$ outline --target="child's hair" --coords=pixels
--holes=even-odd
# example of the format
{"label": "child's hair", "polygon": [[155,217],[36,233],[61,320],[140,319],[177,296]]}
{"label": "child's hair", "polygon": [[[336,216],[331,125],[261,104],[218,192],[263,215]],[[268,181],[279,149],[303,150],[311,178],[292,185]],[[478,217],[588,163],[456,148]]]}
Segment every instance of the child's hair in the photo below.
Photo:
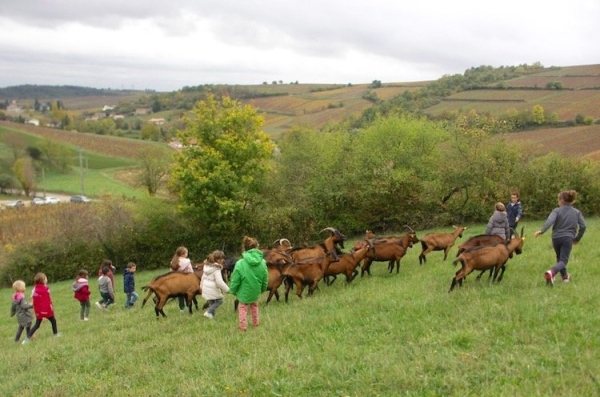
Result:
{"label": "child's hair", "polygon": [[130,262],[127,264],[127,268],[129,269],[133,268],[137,266],[134,262]]}
{"label": "child's hair", "polygon": [[34,282],[34,284],[44,284],[45,280],[47,279],[45,274],[40,272],[35,275],[33,280]]}
{"label": "child's hair", "polygon": [[513,190],[512,192],[511,190],[511,196],[513,195],[517,197],[518,199],[519,197],[519,192],[517,190]]}
{"label": "child's hair", "polygon": [[179,257],[183,256],[188,251],[186,247],[182,246],[181,246],[177,248],[175,253],[170,263],[171,268],[173,269],[177,269],[179,265]]}
{"label": "child's hair", "polygon": [[12,285],[14,291],[17,292],[24,292],[26,287],[26,285],[24,281],[22,280],[16,280]]}
{"label": "child's hair", "polygon": [[505,205],[501,202],[497,202],[495,205],[495,209],[498,211],[504,212],[506,210]]}
{"label": "child's hair", "polygon": [[225,257],[223,252],[219,250],[215,250],[210,254],[208,255],[207,260],[208,263],[215,263]]}
{"label": "child's hair", "polygon": [[560,193],[558,197],[564,201],[565,203],[569,203],[570,204],[574,203],[577,195],[577,192],[574,190],[565,190]]}
{"label": "child's hair", "polygon": [[88,271],[84,269],[80,269],[78,273],[78,277],[88,278]]}
{"label": "child's hair", "polygon": [[108,266],[103,266],[101,270],[102,275],[107,275],[109,273],[110,269]]}
{"label": "child's hair", "polygon": [[258,241],[254,238],[248,236],[244,236],[243,239],[243,246],[245,251],[255,248],[257,248],[260,246],[259,245]]}
{"label": "child's hair", "polygon": [[113,264],[111,260],[107,259],[104,259],[102,262],[101,266],[102,268],[107,267],[110,269],[114,268],[113,267]]}

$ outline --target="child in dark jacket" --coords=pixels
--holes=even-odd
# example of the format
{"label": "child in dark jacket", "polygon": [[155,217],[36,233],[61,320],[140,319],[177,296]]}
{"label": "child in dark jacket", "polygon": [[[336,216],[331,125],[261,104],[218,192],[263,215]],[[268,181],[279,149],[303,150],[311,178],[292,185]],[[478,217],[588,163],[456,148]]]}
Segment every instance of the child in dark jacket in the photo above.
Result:
{"label": "child in dark jacket", "polygon": [[129,262],[124,272],[124,291],[126,295],[125,308],[129,308],[133,306],[139,297],[135,290],[135,280],[134,275],[136,271],[136,264],[132,262]]}
{"label": "child in dark jacket", "polygon": [[89,288],[88,279],[88,273],[86,269],[81,269],[78,273],[78,277],[71,287],[74,292],[74,298],[80,302],[80,320],[85,321],[89,321],[90,305],[90,298],[91,292]]}
{"label": "child in dark jacket", "polygon": [[34,306],[32,304],[28,303],[25,297],[25,291],[26,287],[25,282],[21,280],[16,280],[13,284],[14,293],[11,308],[11,317],[16,315],[18,323],[18,327],[14,342],[19,342],[23,330],[26,330],[26,335],[28,334],[31,328],[33,317],[31,310]]}

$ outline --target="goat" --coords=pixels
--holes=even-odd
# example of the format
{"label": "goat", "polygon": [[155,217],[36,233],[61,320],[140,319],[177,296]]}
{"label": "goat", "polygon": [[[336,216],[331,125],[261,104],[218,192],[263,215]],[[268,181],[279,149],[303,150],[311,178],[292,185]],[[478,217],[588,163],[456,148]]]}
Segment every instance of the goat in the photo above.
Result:
{"label": "goat", "polygon": [[453,233],[428,233],[420,239],[422,247],[422,251],[419,256],[419,263],[421,264],[426,263],[426,255],[432,251],[444,251],[444,260],[446,260],[450,249],[454,244],[457,238],[462,237],[463,232],[468,227],[456,226],[453,225],[454,231]]}
{"label": "goat", "polygon": [[453,262],[454,265],[461,262],[461,269],[457,271],[452,281],[449,292],[451,292],[457,284],[462,286],[462,280],[474,270],[481,270],[494,269],[493,281],[501,281],[504,273],[506,263],[513,253],[521,255],[525,238],[522,233],[520,238],[516,233],[514,238],[503,243],[497,244],[493,246],[479,246],[473,247],[461,253]]}
{"label": "goat", "polygon": [[308,296],[312,296],[317,287],[319,281],[323,278],[325,271],[329,265],[329,261],[325,256],[321,255],[319,256],[303,258],[304,259],[295,262],[283,271],[283,275],[285,278],[286,285],[285,294],[285,301],[288,302],[289,292],[295,284],[296,287],[296,294],[301,300],[304,287],[309,285]]}
{"label": "goat", "polygon": [[494,235],[480,234],[482,235],[476,235],[471,237],[460,245],[458,246],[456,257],[466,250],[476,246],[487,246],[505,242],[506,240],[501,237],[502,236]]}
{"label": "goat", "polygon": [[[290,289],[296,284],[297,288],[297,294],[301,299],[302,290],[304,285],[310,285],[309,290],[309,295],[312,295],[317,287],[318,283],[323,277],[326,270],[330,263],[339,261],[339,254],[342,252],[337,247],[343,248],[346,237],[338,230],[332,227],[327,227],[319,232],[329,231],[330,235],[324,242],[311,247],[298,247],[287,250],[294,263],[283,272],[286,283],[286,290],[285,294],[287,303]],[[295,266],[294,270],[289,270]],[[308,266],[300,266],[300,264]]]}
{"label": "goat", "polygon": [[[324,278],[326,284],[331,286],[335,281],[338,274],[344,274],[348,285],[358,274],[357,266],[359,265],[360,261],[364,259],[371,247],[371,243],[367,240],[361,241],[362,245],[359,249],[351,251],[353,252],[340,254],[339,261],[331,263],[330,264],[325,271]],[[333,279],[330,281],[329,277],[330,275]]]}
{"label": "goat", "polygon": [[154,279],[147,285],[141,288],[147,293],[142,303],[142,308],[153,293],[154,295],[155,309],[156,317],[159,318],[159,314],[166,318],[163,308],[167,301],[171,298],[181,295],[185,295],[187,299],[187,304],[190,314],[192,314],[192,303],[195,296],[201,294],[200,281],[202,276],[201,271],[197,270],[192,273],[170,272],[159,276]]}
{"label": "goat", "polygon": [[[478,246],[489,246],[494,245],[505,242],[507,241],[500,236],[496,235],[479,234],[479,235],[473,236],[459,246],[457,252],[456,257],[466,250]],[[476,280],[480,280],[482,276],[486,270],[482,270],[476,278]],[[489,278],[491,278],[493,272],[490,270]]]}
{"label": "goat", "polygon": [[279,296],[278,289],[283,282],[284,278],[283,273],[293,262],[293,261],[289,254],[283,251],[274,248],[272,249],[268,249],[262,250],[267,267],[268,275],[268,282],[267,289],[269,293],[266,303],[268,304],[274,295],[277,301],[279,301]]}
{"label": "goat", "polygon": [[400,237],[393,236],[377,238],[371,240],[371,247],[368,251],[363,263],[361,270],[361,278],[365,272],[370,275],[370,267],[373,261],[388,261],[388,267],[389,273],[393,273],[394,264],[396,265],[397,273],[399,273],[400,261],[405,254],[408,248],[412,247],[414,243],[419,241],[413,230]]}

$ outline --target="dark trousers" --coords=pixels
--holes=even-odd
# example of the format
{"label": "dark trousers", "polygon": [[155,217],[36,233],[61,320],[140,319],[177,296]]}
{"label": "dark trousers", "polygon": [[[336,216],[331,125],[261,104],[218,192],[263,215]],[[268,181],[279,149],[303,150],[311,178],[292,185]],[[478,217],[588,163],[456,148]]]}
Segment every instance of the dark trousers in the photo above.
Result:
{"label": "dark trousers", "polygon": [[31,327],[31,322],[25,326],[19,325],[17,331],[15,338],[15,342],[17,342],[19,341],[23,331],[24,330],[26,331],[25,336],[27,337],[28,333],[29,334]]}
{"label": "dark trousers", "polygon": [[563,278],[567,277],[567,272],[566,267],[568,263],[570,255],[573,245],[573,238],[569,237],[563,237],[559,238],[552,239],[553,246],[556,254],[556,264],[552,267],[553,274],[560,273]]}
{"label": "dark trousers", "polygon": [[[30,339],[35,333],[40,326],[43,320],[43,318],[41,319],[37,318],[33,328],[31,328],[27,335],[27,338]],[[57,334],[58,333],[57,328],[57,324],[54,316],[48,318],[52,326],[53,334]]]}

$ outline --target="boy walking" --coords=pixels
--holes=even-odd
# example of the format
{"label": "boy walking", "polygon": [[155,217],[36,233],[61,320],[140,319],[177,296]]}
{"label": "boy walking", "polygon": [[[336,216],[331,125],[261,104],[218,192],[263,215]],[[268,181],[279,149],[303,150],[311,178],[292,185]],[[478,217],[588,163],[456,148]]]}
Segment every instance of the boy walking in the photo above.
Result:
{"label": "boy walking", "polygon": [[125,308],[129,308],[133,306],[139,297],[135,290],[135,280],[134,275],[136,271],[136,264],[132,262],[129,262],[124,272],[124,291],[126,295]]}

